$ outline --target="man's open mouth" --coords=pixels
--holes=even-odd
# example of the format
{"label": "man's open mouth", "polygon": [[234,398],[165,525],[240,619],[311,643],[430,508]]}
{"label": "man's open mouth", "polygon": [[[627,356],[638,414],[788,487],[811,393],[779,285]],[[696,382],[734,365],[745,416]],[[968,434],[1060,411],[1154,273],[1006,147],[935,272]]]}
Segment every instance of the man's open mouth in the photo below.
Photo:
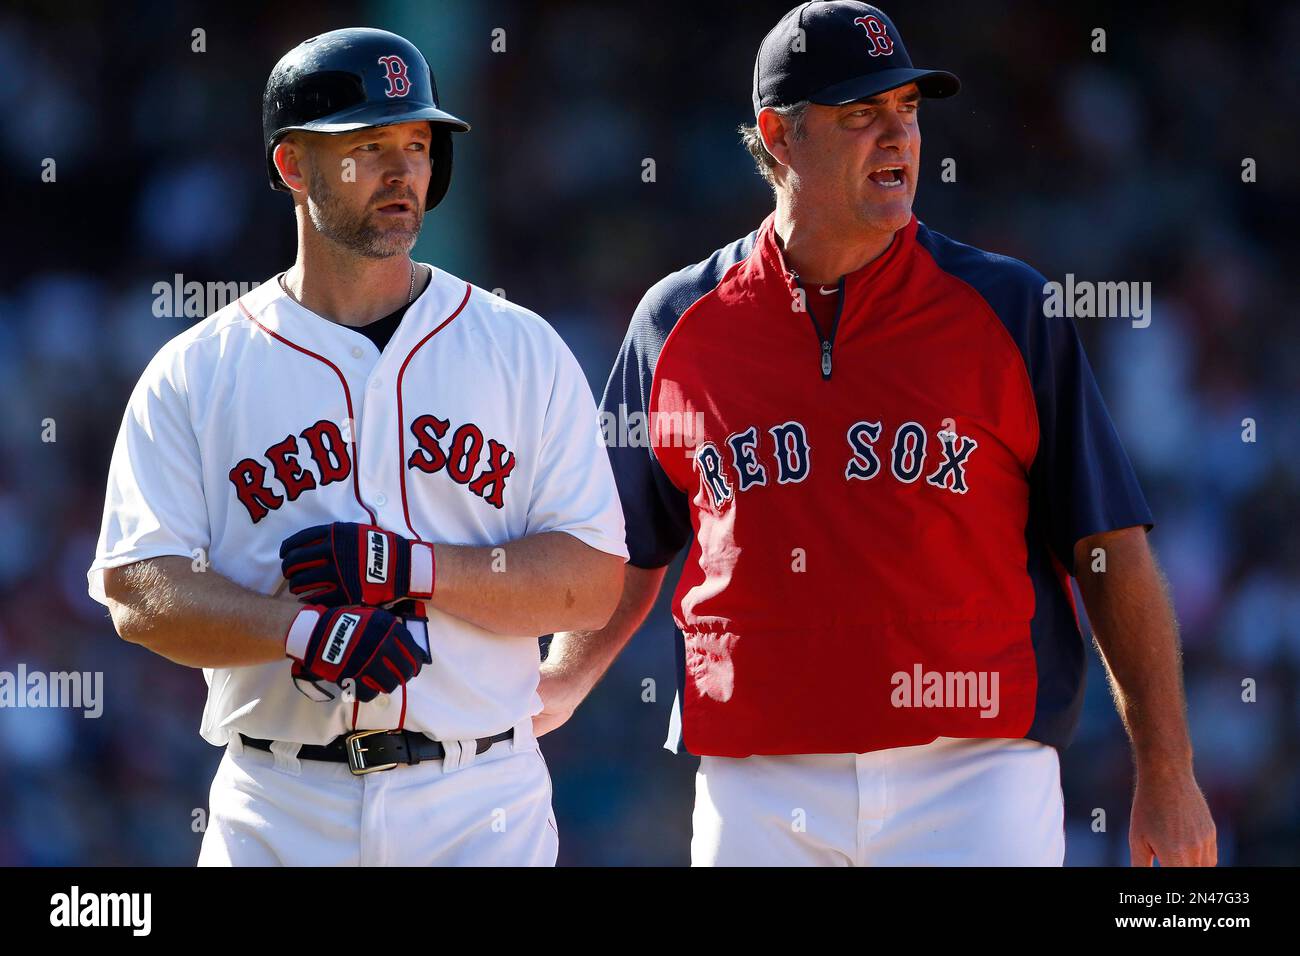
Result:
{"label": "man's open mouth", "polygon": [[404,213],[408,213],[412,211],[413,207],[409,201],[402,200],[386,203],[376,208],[378,212],[391,214]]}
{"label": "man's open mouth", "polygon": [[904,183],[904,171],[902,166],[885,166],[870,173],[869,178],[873,183],[886,188],[894,188],[901,187]]}

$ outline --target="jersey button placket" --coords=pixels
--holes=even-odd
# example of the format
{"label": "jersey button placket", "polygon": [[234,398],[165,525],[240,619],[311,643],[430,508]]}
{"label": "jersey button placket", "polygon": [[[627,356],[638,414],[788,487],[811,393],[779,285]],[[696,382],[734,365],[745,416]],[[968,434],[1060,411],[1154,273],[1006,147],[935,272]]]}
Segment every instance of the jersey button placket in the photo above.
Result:
{"label": "jersey button placket", "polygon": [[380,395],[370,396],[381,388],[381,377],[373,373],[380,362],[377,354],[359,344],[350,347],[348,351],[360,367],[362,381],[356,384],[361,387],[354,389],[356,421],[354,425],[356,456],[355,465],[359,482],[360,497],[373,509],[384,506],[388,500],[382,493],[372,497],[366,494],[368,484],[364,479],[366,472],[364,465],[364,452],[359,440],[362,430],[360,425],[366,418],[368,408],[374,403],[383,401]]}
{"label": "jersey button placket", "polygon": [[[366,390],[372,396],[364,400],[365,408],[374,403],[382,403],[384,399],[380,393],[382,388],[382,376],[373,373],[369,380]],[[387,496],[382,492],[377,492],[368,498],[369,502],[377,509],[383,508],[388,502]],[[364,477],[367,471],[363,468],[359,473]]]}

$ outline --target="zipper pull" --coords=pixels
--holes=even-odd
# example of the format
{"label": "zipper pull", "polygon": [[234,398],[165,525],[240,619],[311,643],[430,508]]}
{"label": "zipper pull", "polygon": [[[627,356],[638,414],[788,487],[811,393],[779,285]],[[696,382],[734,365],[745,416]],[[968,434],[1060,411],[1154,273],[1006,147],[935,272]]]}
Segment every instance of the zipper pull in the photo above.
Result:
{"label": "zipper pull", "polygon": [[821,370],[823,379],[828,381],[831,376],[832,368],[832,343],[828,340],[823,340],[822,344],[821,363]]}

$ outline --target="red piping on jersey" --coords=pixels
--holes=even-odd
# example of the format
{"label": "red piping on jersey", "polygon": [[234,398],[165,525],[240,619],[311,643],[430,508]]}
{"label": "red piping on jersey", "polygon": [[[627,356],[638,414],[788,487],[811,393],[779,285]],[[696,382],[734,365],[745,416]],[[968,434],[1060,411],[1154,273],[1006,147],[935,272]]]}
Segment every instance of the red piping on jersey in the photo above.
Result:
{"label": "red piping on jersey", "polygon": [[[404,519],[408,528],[416,541],[423,541],[411,524],[405,481],[406,469],[404,438],[405,433],[401,386],[405,371],[414,354],[431,338],[458,316],[468,302],[472,288],[467,282],[465,294],[457,308],[442,322],[418,342],[410,351],[400,367],[396,382],[397,412],[397,421],[399,433],[399,457],[398,470]],[[403,730],[407,703],[405,680],[402,684],[402,701],[399,719],[398,730]],[[426,613],[423,602],[415,602],[421,617]]]}
{"label": "red piping on jersey", "polygon": [[419,341],[410,351],[400,367],[396,383],[397,411],[397,421],[399,432],[399,463],[398,468],[404,519],[408,528],[416,541],[423,540],[413,527],[410,520],[405,478],[407,468],[404,447],[404,439],[405,431],[402,398],[402,381],[406,368],[413,357],[425,343],[445,327],[458,316],[468,302],[472,287],[467,282],[464,296],[457,308],[442,322]]}
{"label": "red piping on jersey", "polygon": [[352,473],[354,492],[357,502],[369,515],[371,524],[377,524],[376,514],[363,502],[359,492],[358,474],[360,466],[359,448],[356,434],[357,428],[348,386],[345,378],[337,366],[326,358],[295,343],[265,326],[246,309],[241,300],[237,300],[240,309],[249,320],[273,338],[290,347],[324,364],[334,371],[343,388],[350,427],[350,441],[353,451]]}

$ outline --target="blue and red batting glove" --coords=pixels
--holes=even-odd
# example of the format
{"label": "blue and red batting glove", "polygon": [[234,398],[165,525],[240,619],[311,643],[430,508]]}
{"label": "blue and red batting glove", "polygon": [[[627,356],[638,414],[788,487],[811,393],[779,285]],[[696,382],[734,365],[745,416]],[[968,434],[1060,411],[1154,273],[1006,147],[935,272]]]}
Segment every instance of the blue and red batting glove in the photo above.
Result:
{"label": "blue and red batting glove", "polygon": [[414,541],[372,525],[336,522],[307,528],[285,539],[280,548],[283,575],[288,582],[290,591],[302,600],[332,607],[353,604],[382,607],[404,599],[427,600],[433,595],[435,572],[434,552],[431,544]]}
{"label": "blue and red batting glove", "polygon": [[353,683],[357,700],[365,704],[381,694],[391,693],[414,678],[431,660],[401,620],[384,610],[359,606],[332,608],[309,604],[295,616],[285,636],[286,655],[294,660],[293,675],[296,680],[321,681],[341,686],[350,679]]}

